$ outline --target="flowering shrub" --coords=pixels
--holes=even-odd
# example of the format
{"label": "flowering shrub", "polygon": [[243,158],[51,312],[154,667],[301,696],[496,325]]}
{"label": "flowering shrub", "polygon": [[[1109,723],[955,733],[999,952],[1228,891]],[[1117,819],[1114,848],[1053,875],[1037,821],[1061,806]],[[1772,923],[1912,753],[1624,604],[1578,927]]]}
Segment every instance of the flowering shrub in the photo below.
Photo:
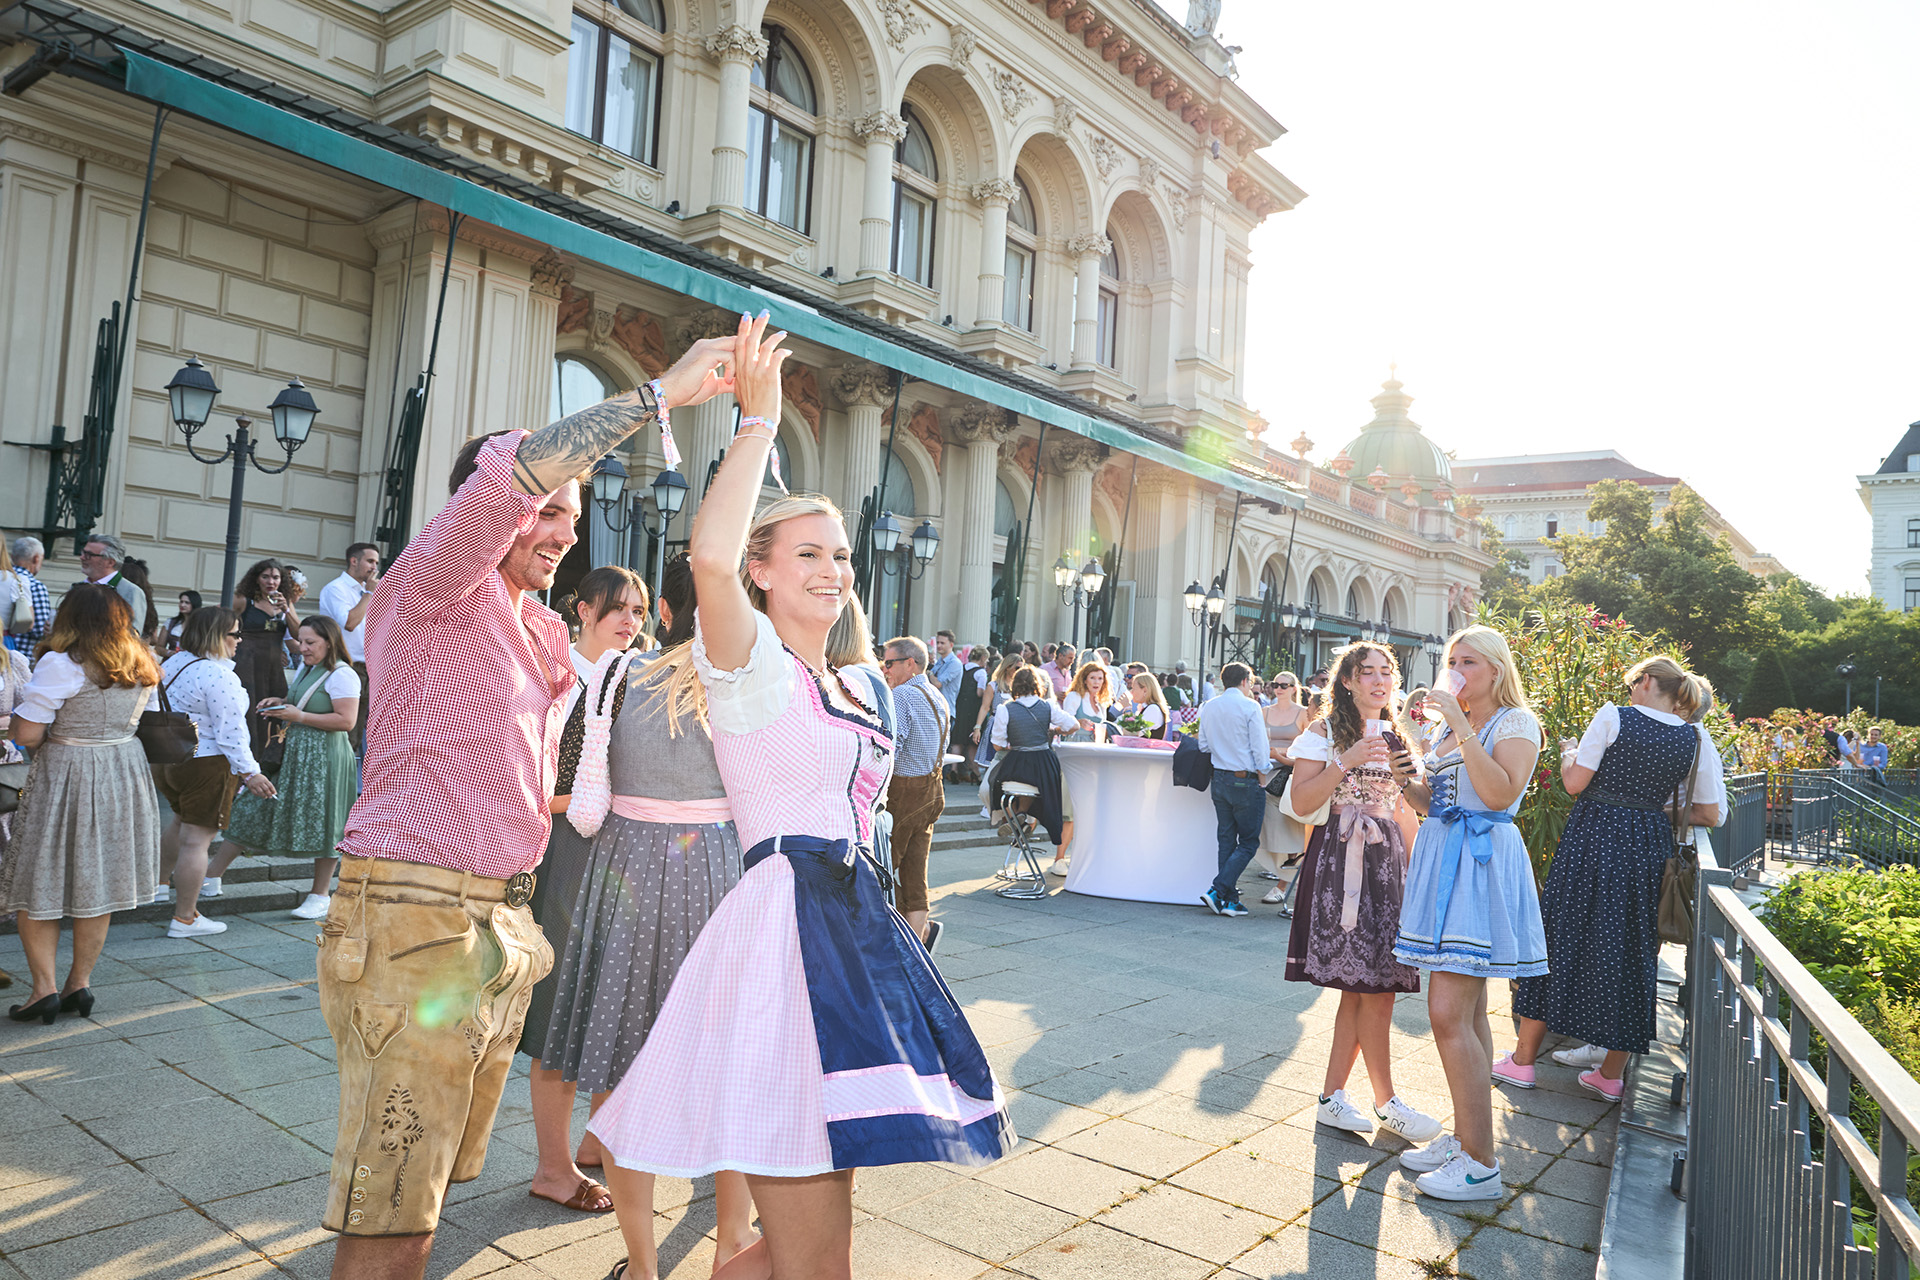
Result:
{"label": "flowering shrub", "polygon": [[[1781,708],[1764,718],[1754,716],[1739,723],[1731,738],[1741,770],[1774,772],[1783,770],[1828,768],[1833,763],[1826,749],[1822,733],[1824,717],[1811,711]],[[1881,729],[1883,742],[1889,747],[1889,768],[1920,768],[1920,727],[1902,726],[1873,718],[1858,708],[1846,717],[1836,718],[1841,728],[1853,728],[1859,741],[1864,743],[1867,729],[1876,725]]]}

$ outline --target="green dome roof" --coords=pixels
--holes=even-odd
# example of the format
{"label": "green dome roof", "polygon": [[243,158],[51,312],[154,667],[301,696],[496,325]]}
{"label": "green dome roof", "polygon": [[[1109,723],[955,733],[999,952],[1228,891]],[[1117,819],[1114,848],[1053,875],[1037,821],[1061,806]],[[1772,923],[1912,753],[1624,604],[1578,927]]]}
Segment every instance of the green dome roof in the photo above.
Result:
{"label": "green dome roof", "polygon": [[1356,482],[1362,481],[1377,468],[1383,470],[1396,485],[1411,477],[1422,482],[1424,488],[1451,477],[1450,462],[1444,451],[1424,434],[1420,426],[1406,415],[1413,399],[1402,392],[1403,383],[1392,377],[1383,384],[1383,391],[1371,400],[1376,416],[1362,428],[1360,435],[1346,445],[1343,452],[1354,460],[1351,475]]}

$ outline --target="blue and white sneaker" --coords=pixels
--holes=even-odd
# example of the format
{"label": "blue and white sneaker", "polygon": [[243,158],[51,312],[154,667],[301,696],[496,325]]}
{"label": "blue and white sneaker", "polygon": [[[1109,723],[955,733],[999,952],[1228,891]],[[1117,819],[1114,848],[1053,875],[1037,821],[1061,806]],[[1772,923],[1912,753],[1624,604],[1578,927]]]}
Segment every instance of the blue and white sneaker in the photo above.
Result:
{"label": "blue and white sneaker", "polygon": [[1438,1169],[1420,1175],[1414,1182],[1418,1191],[1430,1196],[1451,1201],[1488,1201],[1501,1199],[1504,1195],[1501,1166],[1497,1161],[1492,1167],[1481,1165],[1462,1149]]}
{"label": "blue and white sneaker", "polygon": [[1219,909],[1218,914],[1229,917],[1244,917],[1250,914],[1248,908],[1238,900],[1224,900]]}
{"label": "blue and white sneaker", "polygon": [[1210,886],[1200,897],[1201,904],[1218,916],[1226,913],[1223,909],[1224,905],[1216,890]]}

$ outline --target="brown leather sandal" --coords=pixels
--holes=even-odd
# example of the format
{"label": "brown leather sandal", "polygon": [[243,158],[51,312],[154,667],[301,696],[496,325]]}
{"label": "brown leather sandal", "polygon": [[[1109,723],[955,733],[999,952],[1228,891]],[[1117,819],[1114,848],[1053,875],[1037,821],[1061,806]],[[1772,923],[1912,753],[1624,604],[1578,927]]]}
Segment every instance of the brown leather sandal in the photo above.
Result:
{"label": "brown leather sandal", "polygon": [[529,1188],[530,1195],[578,1212],[603,1213],[611,1211],[614,1207],[609,1189],[604,1185],[589,1178],[583,1178],[574,1194],[564,1201]]}

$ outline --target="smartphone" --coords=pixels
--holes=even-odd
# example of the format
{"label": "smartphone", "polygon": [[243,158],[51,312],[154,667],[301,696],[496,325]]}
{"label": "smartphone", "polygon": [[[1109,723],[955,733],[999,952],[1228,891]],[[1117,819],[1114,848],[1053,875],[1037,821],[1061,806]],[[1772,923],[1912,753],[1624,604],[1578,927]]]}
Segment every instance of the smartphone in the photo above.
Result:
{"label": "smartphone", "polygon": [[1391,729],[1382,729],[1380,735],[1390,753],[1402,753],[1408,750],[1406,743],[1400,735]]}

